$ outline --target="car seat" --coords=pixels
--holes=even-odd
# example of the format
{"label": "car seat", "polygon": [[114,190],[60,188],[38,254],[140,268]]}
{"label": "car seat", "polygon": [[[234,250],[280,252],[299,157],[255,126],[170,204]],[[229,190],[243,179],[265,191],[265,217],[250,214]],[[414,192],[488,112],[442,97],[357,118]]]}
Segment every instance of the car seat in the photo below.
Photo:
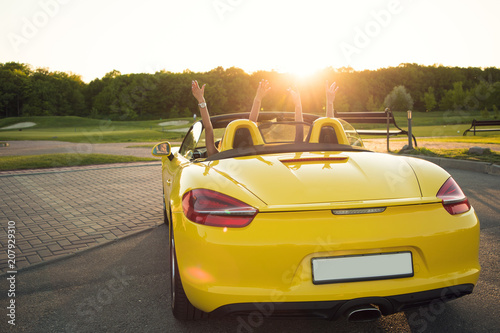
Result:
{"label": "car seat", "polygon": [[341,123],[338,119],[332,118],[323,117],[315,120],[312,126],[309,137],[309,143],[320,143],[337,144],[341,144],[350,145],[346,135],[343,127]]}
{"label": "car seat", "polygon": [[241,148],[250,147],[258,145],[263,145],[264,143],[262,136],[257,126],[254,122],[247,119],[239,119],[231,122],[227,125],[221,145],[220,151],[225,151],[225,150]]}

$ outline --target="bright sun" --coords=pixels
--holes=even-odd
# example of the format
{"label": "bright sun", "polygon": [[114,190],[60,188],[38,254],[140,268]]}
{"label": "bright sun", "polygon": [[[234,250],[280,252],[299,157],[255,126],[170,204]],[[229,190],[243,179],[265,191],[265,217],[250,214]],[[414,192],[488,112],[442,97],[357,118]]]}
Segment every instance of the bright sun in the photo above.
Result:
{"label": "bright sun", "polygon": [[312,64],[302,63],[299,63],[291,65],[285,67],[282,71],[293,75],[298,79],[303,80],[310,79],[316,75],[321,68]]}

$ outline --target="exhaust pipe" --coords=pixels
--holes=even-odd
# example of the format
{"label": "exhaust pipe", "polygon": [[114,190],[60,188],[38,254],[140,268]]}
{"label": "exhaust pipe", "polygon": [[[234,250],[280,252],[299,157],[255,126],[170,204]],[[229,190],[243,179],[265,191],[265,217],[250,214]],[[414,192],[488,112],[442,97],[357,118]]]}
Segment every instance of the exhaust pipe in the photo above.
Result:
{"label": "exhaust pipe", "polygon": [[368,322],[377,320],[381,317],[381,313],[379,309],[372,305],[364,305],[362,306],[354,307],[347,311],[347,320],[350,322]]}

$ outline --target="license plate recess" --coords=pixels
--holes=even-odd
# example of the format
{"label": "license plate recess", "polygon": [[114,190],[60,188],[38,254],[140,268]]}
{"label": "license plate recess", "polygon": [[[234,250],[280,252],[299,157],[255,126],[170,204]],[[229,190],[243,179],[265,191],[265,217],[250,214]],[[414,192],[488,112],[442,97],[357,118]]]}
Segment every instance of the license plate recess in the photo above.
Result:
{"label": "license plate recess", "polygon": [[411,277],[414,275],[412,257],[412,252],[406,252],[384,253],[375,254],[356,255],[333,257],[328,257],[314,258],[311,260],[313,280],[313,284],[322,284],[348,282],[378,280]]}

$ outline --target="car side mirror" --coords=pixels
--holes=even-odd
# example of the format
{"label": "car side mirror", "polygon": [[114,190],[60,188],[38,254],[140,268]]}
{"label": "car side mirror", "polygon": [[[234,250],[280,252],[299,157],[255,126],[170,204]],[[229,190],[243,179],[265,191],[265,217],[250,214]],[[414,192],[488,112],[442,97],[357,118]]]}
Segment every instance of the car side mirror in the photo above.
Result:
{"label": "car side mirror", "polygon": [[162,142],[155,145],[152,150],[152,155],[156,157],[161,157],[166,156],[171,160],[173,159],[173,155],[171,151],[171,146],[169,142]]}

